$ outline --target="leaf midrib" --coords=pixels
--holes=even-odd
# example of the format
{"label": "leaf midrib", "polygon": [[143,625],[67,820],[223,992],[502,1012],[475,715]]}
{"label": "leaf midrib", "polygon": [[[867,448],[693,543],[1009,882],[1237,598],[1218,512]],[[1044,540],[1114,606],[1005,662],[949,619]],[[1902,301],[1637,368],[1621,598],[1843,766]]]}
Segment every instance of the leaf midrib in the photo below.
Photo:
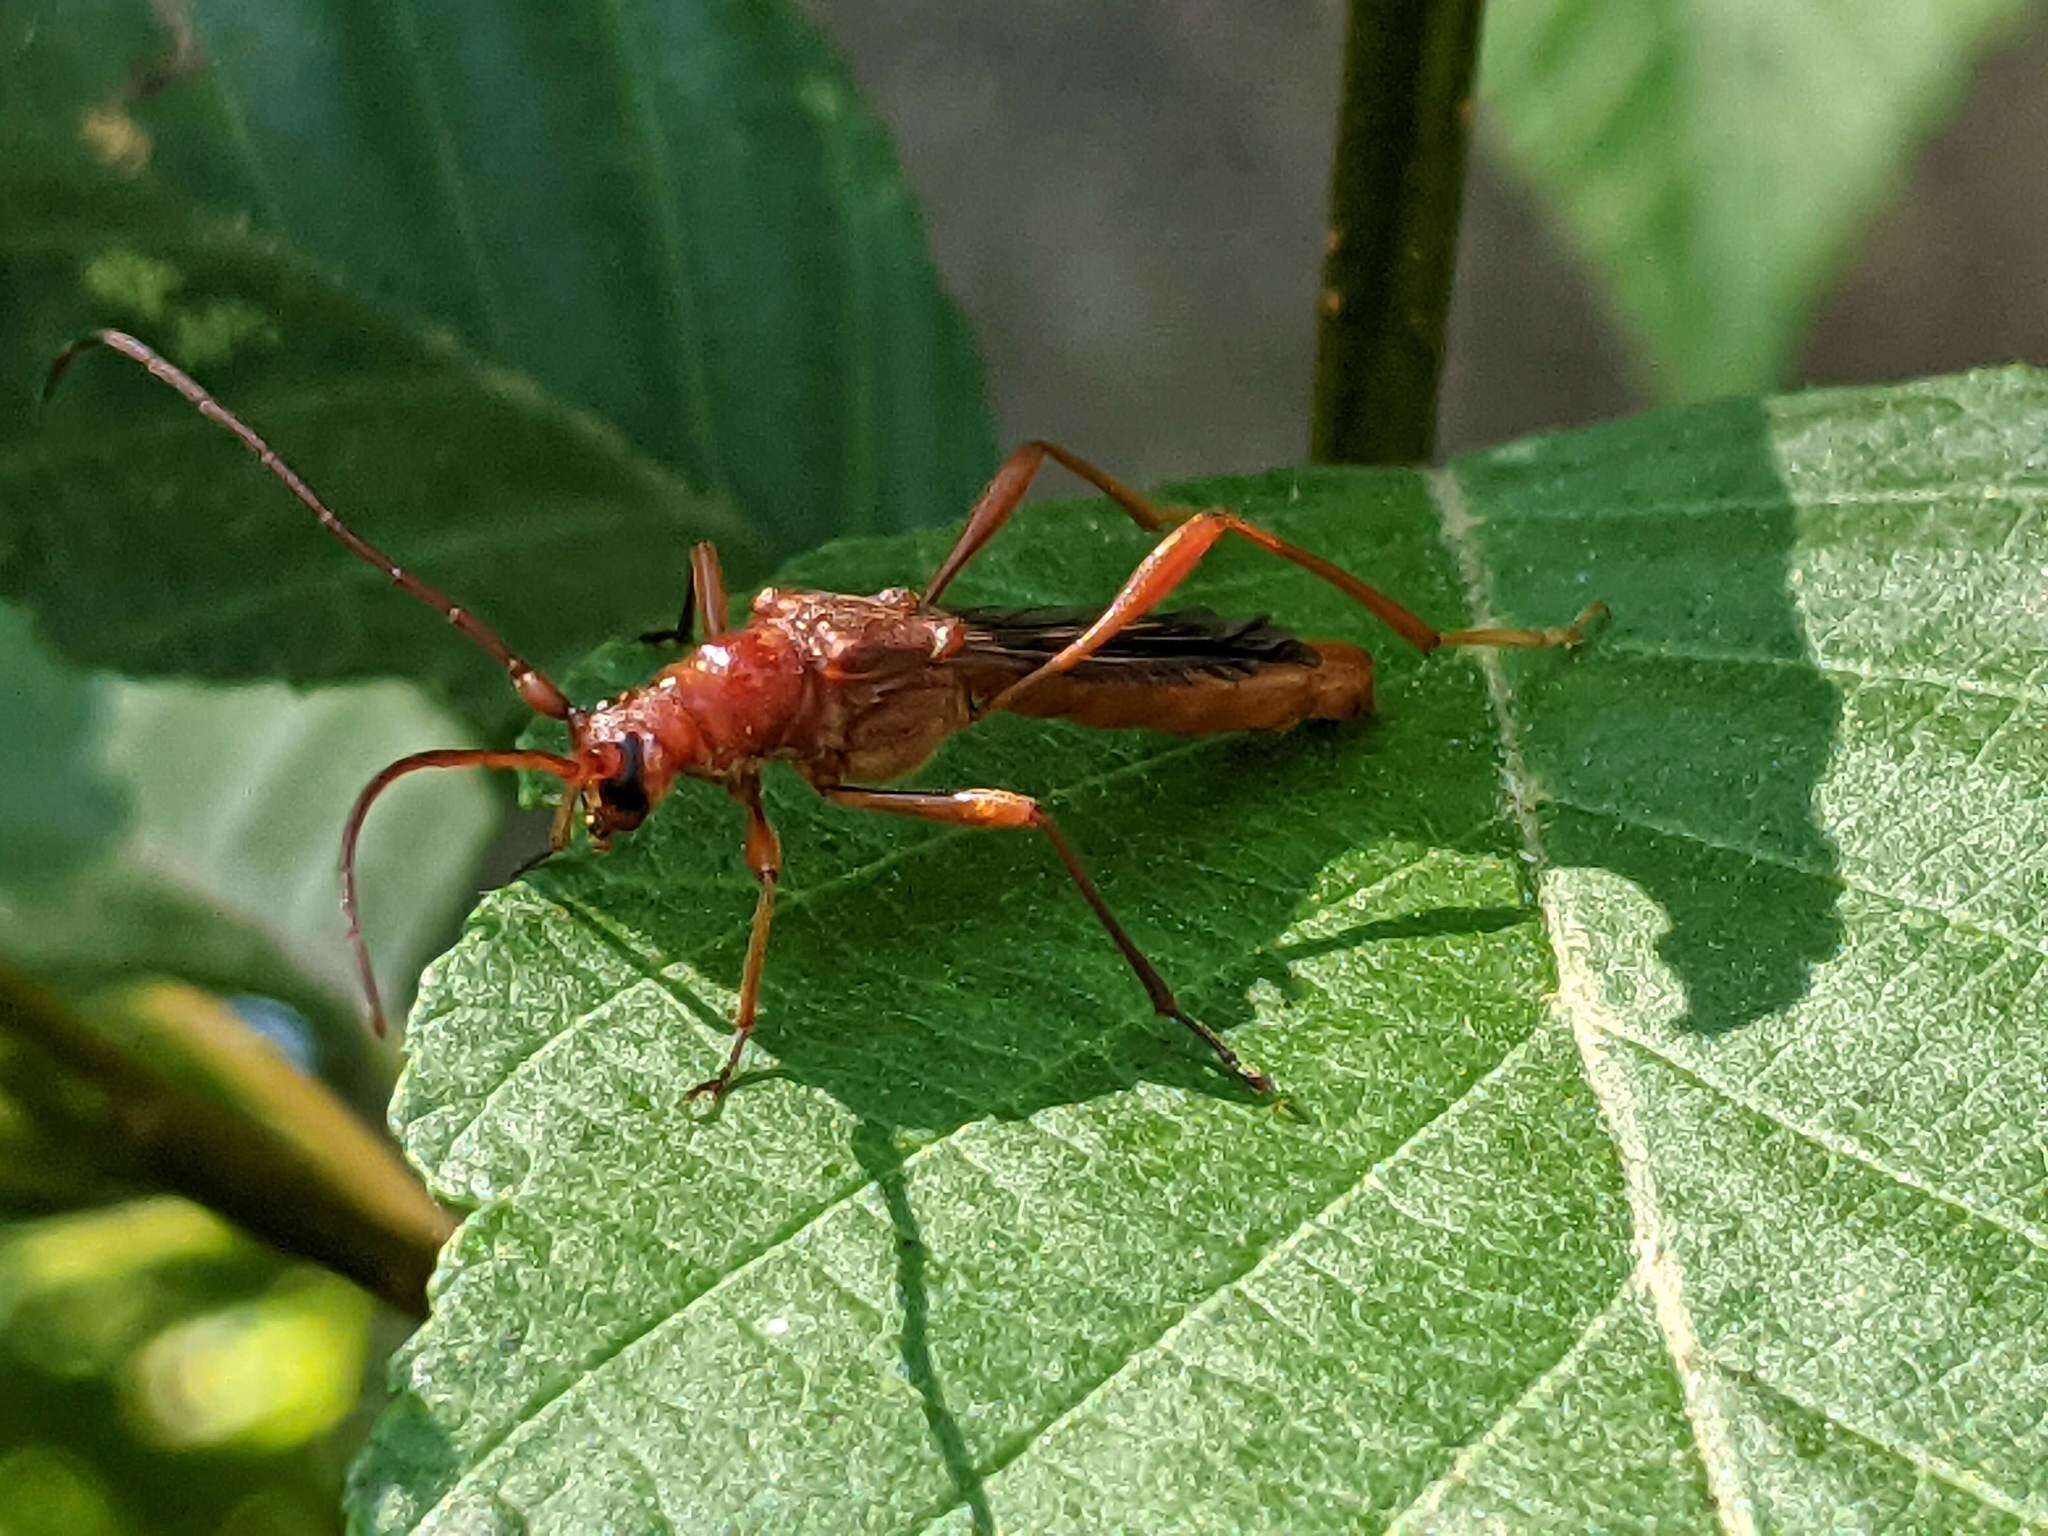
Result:
{"label": "leaf midrib", "polygon": [[[1653,1299],[1658,1334],[1683,1401],[1718,1523],[1726,1536],[1755,1536],[1756,1516],[1742,1481],[1743,1463],[1723,1424],[1717,1393],[1703,1379],[1706,1372],[1725,1370],[1701,1344],[1685,1301],[1683,1274],[1669,1241],[1629,1085],[1601,1068],[1607,1042],[1620,1043],[1653,1057],[1723,1101],[1899,1186],[2039,1247],[2044,1233],[1990,1213],[1929,1181],[1898,1171],[1853,1139],[1802,1125],[1784,1112],[1769,1110],[1610,1021],[1590,999],[1572,948],[1563,941],[1564,920],[1550,876],[1557,871],[1545,848],[1537,806],[1558,805],[1756,860],[1900,904],[2021,949],[2048,953],[2048,946],[1963,922],[1943,912],[1762,850],[1722,845],[1685,829],[1650,825],[1623,811],[1578,805],[1544,789],[1523,761],[1513,695],[1497,653],[1476,653],[1489,687],[1514,810],[1537,889],[1543,928],[1560,979],[1554,1009],[1575,1035],[1586,1087],[1593,1094],[1620,1167],[1636,1231],[1638,1262],[1634,1277]],[[1454,469],[1442,468],[1426,475],[1445,541],[1465,578],[1472,623],[1485,626],[1504,622],[1495,610],[1479,535],[1483,524],[1468,509]],[[1948,1483],[2001,1513],[2027,1518],[2022,1501],[1971,1474],[1944,1475],[1926,1451],[1904,1448],[1841,1421],[1839,1411],[1801,1404],[1867,1442]],[[1573,516],[1596,520],[1591,509]]]}
{"label": "leaf midrib", "polygon": [[[1544,932],[1559,982],[1553,1012],[1570,1029],[1588,1092],[1597,1104],[1619,1168],[1634,1230],[1635,1276],[1651,1296],[1657,1331],[1676,1382],[1717,1521],[1725,1536],[1755,1536],[1754,1515],[1741,1483],[1739,1457],[1724,1428],[1699,1366],[1700,1344],[1683,1292],[1683,1276],[1668,1242],[1630,1084],[1602,1070],[1602,1045],[1576,991],[1580,990],[1549,875],[1552,870],[1536,808],[1538,790],[1522,754],[1512,692],[1497,652],[1476,652],[1487,685],[1510,804],[1537,889]],[[1482,627],[1500,623],[1478,531],[1453,468],[1442,468],[1426,476],[1443,540],[1466,584],[1470,621]]]}

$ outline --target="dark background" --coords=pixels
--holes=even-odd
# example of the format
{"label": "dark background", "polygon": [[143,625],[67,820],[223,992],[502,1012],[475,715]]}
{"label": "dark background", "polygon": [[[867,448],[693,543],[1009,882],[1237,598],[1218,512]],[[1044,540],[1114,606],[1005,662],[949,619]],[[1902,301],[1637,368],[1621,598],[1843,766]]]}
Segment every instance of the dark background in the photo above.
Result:
{"label": "dark background", "polygon": [[[1134,0],[1114,6],[1059,0],[1024,6],[997,0],[816,0],[810,7],[895,135],[945,276],[983,343],[992,402],[1004,443],[1039,434],[1065,441],[1138,480],[1296,464],[1304,458],[1314,319],[1344,9],[1336,0]],[[1846,269],[1822,302],[1789,384],[1883,381],[2016,360],[2048,363],[2048,30],[2037,24],[1986,56],[1959,115],[1915,157],[1894,200],[1853,243]],[[1483,115],[1468,186],[1439,446],[1449,455],[1534,431],[1622,414],[1653,402],[1654,392],[1587,276],[1539,207],[1488,152]]]}

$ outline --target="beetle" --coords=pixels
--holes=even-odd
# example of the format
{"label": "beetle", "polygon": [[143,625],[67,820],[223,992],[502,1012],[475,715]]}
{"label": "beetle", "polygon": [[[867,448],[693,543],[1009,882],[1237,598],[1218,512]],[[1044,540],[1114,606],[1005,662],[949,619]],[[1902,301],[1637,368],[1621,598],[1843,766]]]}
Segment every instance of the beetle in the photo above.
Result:
{"label": "beetle", "polygon": [[[420,771],[453,768],[524,770],[558,777],[565,787],[548,846],[565,848],[579,817],[595,850],[640,826],[684,777],[721,784],[746,812],[745,858],[759,885],[729,1050],[720,1073],[688,1090],[689,1099],[724,1100],[757,1022],[762,973],[783,865],[780,842],[762,806],[762,772],[785,761],[824,798],[842,807],[971,828],[1033,830],[1042,835],[1158,1012],[1194,1033],[1238,1082],[1264,1096],[1276,1086],[1189,1012],[1113,913],[1054,818],[1032,797],[997,787],[938,792],[887,787],[925,764],[946,739],[996,712],[1065,719],[1104,729],[1140,728],[1185,735],[1286,730],[1309,720],[1343,721],[1371,711],[1374,667],[1367,651],[1342,642],[1304,641],[1262,619],[1233,623],[1205,610],[1155,611],[1223,539],[1238,538],[1308,571],[1351,597],[1422,653],[1457,647],[1576,647],[1607,612],[1598,601],[1562,628],[1473,628],[1444,633],[1352,573],[1228,510],[1161,507],[1077,454],[1037,439],[1009,455],[971,511],[956,543],[921,592],[899,587],[868,596],[769,587],[732,623],[719,555],[709,542],[694,546],[684,612],[676,628],[642,638],[698,644],[643,684],[584,709],[466,608],[411,573],[342,521],[262,438],[178,367],[131,334],[103,329],[74,342],[51,363],[46,397],[80,351],[101,346],[135,362],[234,437],[346,547],[493,657],[529,709],[567,724],[570,752],[456,748],[413,753],[384,767],[361,792],[342,831],[342,903],[373,1026],[384,1034],[385,1020],[359,917],[355,850],[372,805],[396,781]],[[944,608],[942,598],[954,579],[1008,523],[1048,458],[1096,488],[1158,542],[1102,610]]]}

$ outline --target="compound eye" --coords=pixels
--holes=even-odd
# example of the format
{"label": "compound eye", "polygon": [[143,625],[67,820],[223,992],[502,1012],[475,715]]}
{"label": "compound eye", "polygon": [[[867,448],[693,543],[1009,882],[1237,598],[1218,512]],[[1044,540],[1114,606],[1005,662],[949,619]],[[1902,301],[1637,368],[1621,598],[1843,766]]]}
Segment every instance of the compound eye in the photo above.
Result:
{"label": "compound eye", "polygon": [[650,807],[644,780],[645,752],[643,737],[631,733],[619,741],[621,764],[617,774],[598,783],[599,799],[606,809],[615,813],[622,819],[645,817]]}

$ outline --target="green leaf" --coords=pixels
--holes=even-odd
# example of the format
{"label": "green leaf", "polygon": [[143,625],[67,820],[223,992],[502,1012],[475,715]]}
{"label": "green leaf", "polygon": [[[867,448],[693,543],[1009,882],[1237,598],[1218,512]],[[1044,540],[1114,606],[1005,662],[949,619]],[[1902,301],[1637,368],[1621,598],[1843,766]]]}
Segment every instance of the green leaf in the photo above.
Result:
{"label": "green leaf", "polygon": [[425,682],[485,721],[504,721],[520,708],[499,669],[424,607],[393,594],[386,574],[346,554],[226,435],[128,362],[100,352],[78,359],[57,397],[38,412],[32,389],[58,348],[87,323],[112,321],[153,336],[262,433],[362,534],[502,628],[511,642],[545,666],[619,632],[674,619],[692,538],[716,537],[744,560],[755,548],[732,519],[594,421],[437,336],[388,321],[270,240],[170,203],[60,179],[0,177],[0,202],[33,211],[33,225],[14,241],[0,234],[0,273],[13,301],[0,316],[0,357],[14,358],[22,388],[0,395],[0,591],[33,609],[45,634],[75,658],[132,672],[313,681],[397,674]]}
{"label": "green leaf", "polygon": [[[645,456],[734,505],[777,551],[809,546],[834,532],[894,530],[952,516],[978,488],[994,456],[974,344],[932,267],[920,223],[886,137],[824,41],[781,0],[600,0],[489,12],[437,1],[371,9],[305,0],[282,5],[210,0],[169,8],[136,0],[36,0],[0,36],[0,99],[14,90],[14,130],[51,158],[91,158],[249,221],[337,276],[347,292],[387,317],[428,321],[457,337],[473,355],[526,375],[552,397],[611,424]],[[598,568],[639,556],[590,537]],[[138,102],[135,81],[154,65],[161,88]]]}
{"label": "green leaf", "polygon": [[[2017,372],[1684,411],[1503,450],[1439,473],[1303,471],[1193,488],[1349,563],[1438,621],[1559,622],[1601,594],[1617,621],[1586,650],[1479,661],[1383,646],[1379,719],[1353,728],[1179,742],[997,719],[955,741],[922,780],[1031,791],[1052,806],[1127,925],[1195,1009],[1284,1085],[1289,1113],[1245,1100],[1176,1027],[1159,1023],[1038,840],[847,817],[786,784],[772,798],[788,857],[752,1077],[712,1119],[683,1098],[720,1060],[752,901],[730,804],[686,791],[608,858],[569,854],[487,900],[424,988],[393,1118],[434,1191],[473,1212],[444,1254],[432,1318],[396,1362],[396,1398],[354,1474],[353,1516],[373,1531],[818,1528],[884,1530],[1828,1529],[2005,1530],[2048,1519],[2048,1097],[2041,1069],[2048,845],[2046,377]],[[1103,508],[1034,508],[972,571],[960,599],[1031,603],[1105,596],[1144,541]],[[1242,549],[1217,560],[1190,597],[1352,638],[1371,624],[1305,576]],[[856,591],[924,577],[943,539],[835,545],[786,574]]]}
{"label": "green leaf", "polygon": [[[0,741],[41,743],[82,713],[98,723],[88,749],[57,755],[56,766],[69,777],[47,787],[33,757],[0,784],[0,843],[33,851],[47,809],[112,804],[125,813],[82,832],[94,855],[24,858],[0,893],[0,959],[76,996],[131,977],[177,976],[220,992],[272,997],[306,1017],[286,1033],[304,1033],[309,1065],[349,1092],[370,1088],[384,1075],[365,1045],[361,997],[338,903],[337,856],[341,827],[363,783],[385,762],[424,746],[462,745],[468,733],[401,683],[354,685],[301,694],[275,684],[237,687],[128,681],[63,667],[26,637],[19,614],[0,608],[0,636],[14,644],[25,675],[51,682],[0,695]],[[473,868],[500,818],[489,787],[467,775],[441,775],[392,791],[366,827],[360,854],[367,934],[388,996],[400,1000],[472,891]]]}
{"label": "green leaf", "polygon": [[27,895],[111,845],[129,813],[125,797],[101,761],[102,701],[98,692],[37,642],[26,614],[0,606],[0,674],[8,679],[6,695],[0,695],[0,718],[9,728],[0,732],[0,785],[8,786],[5,809],[0,814],[0,901],[8,894]]}
{"label": "green leaf", "polygon": [[1546,200],[1608,290],[1611,305],[1640,346],[1650,381],[1663,398],[1688,399],[1765,389],[1782,380],[1814,307],[1867,221],[1897,188],[1911,154],[1949,115],[1967,89],[1975,56],[2031,8],[2026,0],[1942,0],[1938,3],[1864,4],[1857,0],[1793,0],[1763,5],[1721,0],[1500,0],[1488,7],[1481,75],[1491,135],[1509,162]]}

